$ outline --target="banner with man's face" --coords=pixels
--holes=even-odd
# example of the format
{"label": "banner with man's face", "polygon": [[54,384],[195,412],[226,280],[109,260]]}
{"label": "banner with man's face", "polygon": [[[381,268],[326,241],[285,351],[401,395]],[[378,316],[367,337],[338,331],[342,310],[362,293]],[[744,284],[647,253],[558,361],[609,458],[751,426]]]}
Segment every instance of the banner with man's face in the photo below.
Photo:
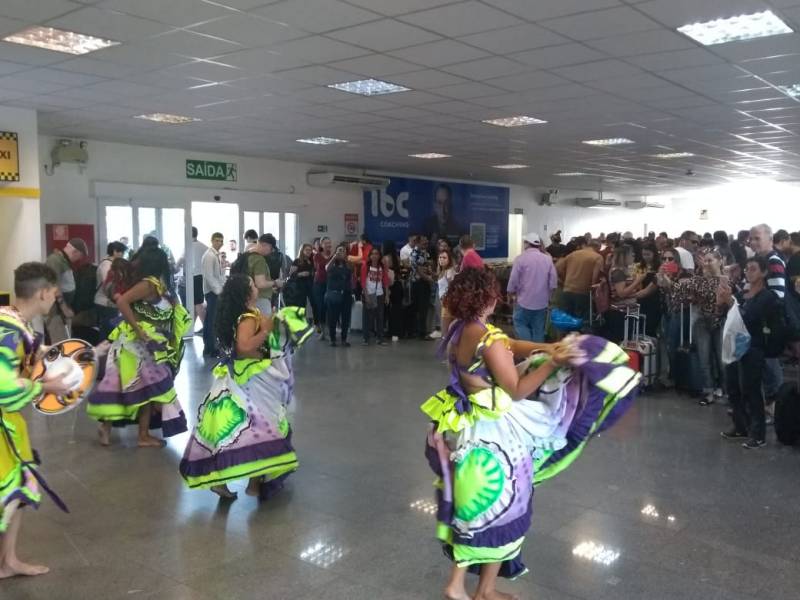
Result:
{"label": "banner with man's face", "polygon": [[392,177],[385,191],[365,190],[364,197],[365,232],[373,244],[390,240],[403,245],[411,234],[425,235],[434,245],[438,239],[446,238],[454,247],[462,235],[470,235],[474,240],[476,248],[484,258],[504,258],[508,256],[509,189],[505,187]]}

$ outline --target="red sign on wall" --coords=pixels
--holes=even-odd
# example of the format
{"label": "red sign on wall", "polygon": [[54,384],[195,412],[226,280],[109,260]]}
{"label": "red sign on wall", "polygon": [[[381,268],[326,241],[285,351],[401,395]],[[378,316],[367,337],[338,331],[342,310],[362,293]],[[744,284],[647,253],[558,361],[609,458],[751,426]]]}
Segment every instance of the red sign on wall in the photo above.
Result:
{"label": "red sign on wall", "polygon": [[67,242],[73,238],[80,238],[85,242],[89,252],[87,262],[96,263],[94,224],[46,224],[45,228],[46,242],[46,249],[47,255],[58,249],[63,249]]}
{"label": "red sign on wall", "polygon": [[359,215],[356,213],[347,213],[344,215],[345,235],[346,239],[353,239],[358,236],[359,222]]}

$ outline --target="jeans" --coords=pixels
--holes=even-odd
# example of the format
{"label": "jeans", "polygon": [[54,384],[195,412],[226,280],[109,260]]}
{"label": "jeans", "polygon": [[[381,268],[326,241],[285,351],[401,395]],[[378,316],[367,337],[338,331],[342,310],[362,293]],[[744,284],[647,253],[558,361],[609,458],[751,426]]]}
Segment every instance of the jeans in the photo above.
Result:
{"label": "jeans", "polygon": [[734,427],[738,433],[746,433],[752,438],[758,440],[765,440],[765,418],[764,399],[762,387],[762,376],[765,360],[762,348],[751,348],[741,360],[726,366],[726,379]]}
{"label": "jeans", "polygon": [[207,307],[206,317],[203,328],[203,342],[204,346],[203,355],[216,355],[217,351],[215,341],[215,327],[216,314],[218,295],[212,292],[209,292],[204,295]]}
{"label": "jeans", "polygon": [[371,296],[369,300],[365,297],[363,304],[363,310],[362,325],[364,341],[368,343],[374,335],[379,343],[383,341],[384,333],[384,317],[385,305],[384,296]]}
{"label": "jeans", "polygon": [[[701,384],[704,392],[710,392],[717,388],[722,388],[724,379],[721,353],[722,349],[722,326],[712,330],[705,318],[699,317],[694,326],[693,339],[697,348]],[[719,376],[719,381],[715,381],[715,375]]]}
{"label": "jeans", "polygon": [[326,324],[326,312],[325,295],[327,286],[327,282],[314,282],[312,290],[312,296],[313,317],[315,326],[322,327]]}
{"label": "jeans", "polygon": [[776,395],[783,383],[783,371],[780,363],[780,359],[776,358],[766,358],[764,362],[764,367],[762,375],[764,394],[769,400],[775,400],[772,397]]}
{"label": "jeans", "polygon": [[351,315],[352,297],[351,292],[333,291],[326,291],[325,298],[326,312],[331,342],[336,341],[336,335],[337,323],[340,327],[341,331],[341,341],[346,342],[349,331]]}
{"label": "jeans", "polygon": [[589,306],[590,298],[588,292],[584,294],[562,291],[559,305],[562,310],[571,315],[582,319],[587,320],[589,316]]}
{"label": "jeans", "polygon": [[518,339],[527,341],[538,342],[544,342],[547,309],[531,310],[517,305],[514,309],[513,319],[515,331]]}
{"label": "jeans", "polygon": [[424,337],[429,333],[427,320],[430,307],[431,291],[431,287],[430,283],[424,280],[417,280],[412,285],[412,293],[413,303],[415,311],[416,325],[414,333],[420,337]]}

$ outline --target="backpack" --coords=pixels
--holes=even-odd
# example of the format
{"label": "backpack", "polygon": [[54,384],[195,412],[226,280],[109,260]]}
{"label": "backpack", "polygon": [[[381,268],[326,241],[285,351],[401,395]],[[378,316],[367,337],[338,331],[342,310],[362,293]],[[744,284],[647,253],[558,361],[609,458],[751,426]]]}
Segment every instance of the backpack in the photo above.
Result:
{"label": "backpack", "polygon": [[250,252],[243,252],[238,255],[236,259],[230,266],[230,275],[249,275],[249,260]]}
{"label": "backpack", "polygon": [[787,286],[784,301],[784,309],[786,325],[786,331],[787,343],[796,342],[800,341],[800,297],[792,286]]}
{"label": "backpack", "polygon": [[764,354],[766,358],[776,358],[783,355],[789,341],[789,327],[787,323],[785,304],[783,301],[778,300],[776,309],[767,312],[762,331],[764,338]]}
{"label": "backpack", "polygon": [[97,280],[97,275],[98,265],[89,263],[77,268],[74,272],[74,276],[76,288],[72,298],[71,307],[74,312],[77,313],[89,310],[93,308],[95,295],[98,289]]}

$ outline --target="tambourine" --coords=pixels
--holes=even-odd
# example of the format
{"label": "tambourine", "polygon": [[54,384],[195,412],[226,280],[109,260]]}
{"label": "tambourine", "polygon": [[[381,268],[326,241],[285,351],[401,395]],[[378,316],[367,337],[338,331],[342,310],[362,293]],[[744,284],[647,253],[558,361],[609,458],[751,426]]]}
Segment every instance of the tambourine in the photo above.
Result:
{"label": "tambourine", "polygon": [[67,395],[59,396],[52,393],[45,393],[33,402],[36,410],[47,415],[55,415],[67,412],[79,405],[89,394],[94,386],[98,370],[98,360],[95,350],[92,345],[81,339],[67,339],[50,347],[47,352],[34,363],[31,373],[31,379],[40,381],[52,377],[63,376],[65,383],[72,389]]}

